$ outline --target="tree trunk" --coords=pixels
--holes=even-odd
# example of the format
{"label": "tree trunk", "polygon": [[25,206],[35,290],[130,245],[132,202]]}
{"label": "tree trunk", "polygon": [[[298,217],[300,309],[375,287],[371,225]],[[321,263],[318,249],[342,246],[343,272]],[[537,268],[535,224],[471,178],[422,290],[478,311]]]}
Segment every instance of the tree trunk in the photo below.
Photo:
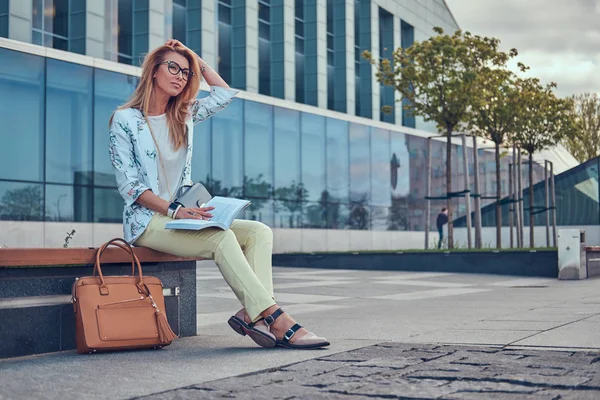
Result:
{"label": "tree trunk", "polygon": [[496,246],[499,250],[502,246],[501,234],[502,228],[502,210],[500,202],[502,192],[501,188],[500,165],[500,145],[497,143],[495,143],[495,151],[496,173],[496,180],[497,184],[496,195],[497,199],[496,206]]}
{"label": "tree trunk", "polygon": [[[452,191],[452,168],[451,160],[452,141],[451,143],[452,135],[452,129],[447,127],[447,134],[446,157],[446,190],[448,194]],[[447,222],[448,230],[448,249],[453,249],[453,221],[452,202],[452,198],[448,197],[447,201],[448,223]]]}
{"label": "tree trunk", "polygon": [[533,155],[530,151],[529,156],[529,198],[530,234],[530,248],[535,248],[534,239],[534,213],[533,206],[534,208],[533,174]]}

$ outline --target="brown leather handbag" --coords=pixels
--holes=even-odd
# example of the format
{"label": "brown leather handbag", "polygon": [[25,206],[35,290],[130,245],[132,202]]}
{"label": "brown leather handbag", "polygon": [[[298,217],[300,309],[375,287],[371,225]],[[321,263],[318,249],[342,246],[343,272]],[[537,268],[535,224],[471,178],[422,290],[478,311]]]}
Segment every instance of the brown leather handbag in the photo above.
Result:
{"label": "brown leather handbag", "polygon": [[[116,238],[104,244],[97,250],[93,276],[77,278],[72,287],[72,300],[76,322],[76,341],[78,353],[89,353],[100,351],[123,350],[145,348],[158,348],[169,345],[176,337],[168,323],[165,311],[162,282],[158,278],[149,276],[143,277],[141,265],[131,246],[124,239]],[[111,245],[118,247],[131,254],[132,271],[130,276],[103,276],[100,260],[103,252]],[[136,268],[139,276],[134,276]]]}

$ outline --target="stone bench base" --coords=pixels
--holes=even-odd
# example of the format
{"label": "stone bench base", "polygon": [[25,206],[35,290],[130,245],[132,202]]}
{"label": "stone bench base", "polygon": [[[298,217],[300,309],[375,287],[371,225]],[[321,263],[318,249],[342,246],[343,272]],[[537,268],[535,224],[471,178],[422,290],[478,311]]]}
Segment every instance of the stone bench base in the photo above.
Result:
{"label": "stone bench base", "polygon": [[[91,276],[94,264],[82,265],[59,265],[31,266],[31,259],[26,256],[28,266],[8,266],[11,256],[13,265],[20,262],[13,257],[19,252],[11,248],[11,255],[5,250],[0,250],[0,322],[0,358],[13,357],[75,349],[75,321],[73,308],[70,302],[72,285],[76,277]],[[142,263],[143,274],[158,277],[163,283],[167,316],[173,331],[181,337],[196,335],[196,260],[184,259],[158,253],[159,257],[150,257],[142,251],[138,254]],[[103,275],[131,275],[131,263],[126,260],[126,254],[119,255],[120,249],[116,249],[102,266]],[[75,257],[63,258],[63,263],[83,261]],[[94,249],[73,249],[72,255],[81,250],[93,253]],[[39,260],[41,264],[49,262],[48,258]],[[53,263],[58,260],[50,256]],[[69,250],[51,249],[64,252]]]}

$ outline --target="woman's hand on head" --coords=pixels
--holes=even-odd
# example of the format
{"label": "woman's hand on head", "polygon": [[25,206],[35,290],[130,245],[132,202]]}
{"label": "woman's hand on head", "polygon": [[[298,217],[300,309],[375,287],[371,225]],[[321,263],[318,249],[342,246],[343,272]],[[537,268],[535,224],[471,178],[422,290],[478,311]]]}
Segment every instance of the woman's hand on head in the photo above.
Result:
{"label": "woman's hand on head", "polygon": [[[176,49],[178,48],[190,50],[191,51],[190,49],[178,40],[174,39],[171,39],[166,41],[165,45],[170,46],[171,46]],[[200,56],[196,54],[196,58],[197,57],[203,62]]]}
{"label": "woman's hand on head", "polygon": [[209,212],[215,208],[213,207],[189,208],[182,207],[175,216],[175,219],[189,219],[206,220],[210,220],[213,215]]}
{"label": "woman's hand on head", "polygon": [[174,39],[169,39],[171,40],[167,40],[165,44],[167,46],[171,46],[175,48],[181,47],[182,48],[186,48],[186,46],[178,40]]}

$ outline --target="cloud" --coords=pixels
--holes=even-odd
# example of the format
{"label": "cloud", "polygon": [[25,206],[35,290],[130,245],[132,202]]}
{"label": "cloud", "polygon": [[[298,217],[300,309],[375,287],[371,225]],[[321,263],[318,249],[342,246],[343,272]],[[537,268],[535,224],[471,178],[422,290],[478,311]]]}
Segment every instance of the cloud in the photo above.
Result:
{"label": "cloud", "polygon": [[535,76],[545,83],[553,81],[558,84],[557,95],[564,96],[588,91],[600,93],[600,23],[600,1],[596,0],[459,0],[447,0],[448,5],[453,13],[461,29],[480,35],[500,38],[502,49],[518,48],[519,53],[518,60],[531,67],[525,76]]}

